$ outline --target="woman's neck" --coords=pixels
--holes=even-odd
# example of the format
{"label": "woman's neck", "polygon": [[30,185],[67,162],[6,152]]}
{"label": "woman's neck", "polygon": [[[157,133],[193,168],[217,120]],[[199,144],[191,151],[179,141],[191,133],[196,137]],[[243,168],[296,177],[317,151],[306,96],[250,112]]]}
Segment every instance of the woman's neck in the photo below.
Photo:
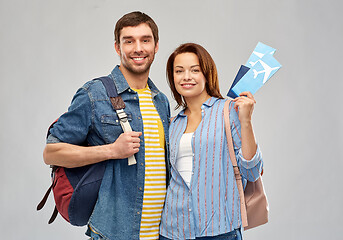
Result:
{"label": "woman's neck", "polygon": [[212,97],[207,94],[206,95],[196,98],[185,98],[185,101],[187,105],[187,109],[186,107],[185,112],[186,115],[201,112],[201,106],[210,98]]}

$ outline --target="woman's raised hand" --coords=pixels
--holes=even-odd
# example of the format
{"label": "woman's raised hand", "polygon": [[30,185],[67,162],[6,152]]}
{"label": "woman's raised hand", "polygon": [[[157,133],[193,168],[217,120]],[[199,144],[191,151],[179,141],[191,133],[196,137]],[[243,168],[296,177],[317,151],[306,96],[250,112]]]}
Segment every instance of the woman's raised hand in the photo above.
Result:
{"label": "woman's raised hand", "polygon": [[251,120],[252,115],[254,107],[254,106],[256,102],[251,92],[246,91],[248,92],[244,92],[240,93],[240,97],[238,97],[231,101],[235,102],[234,108],[238,113],[239,119],[241,123],[244,122],[250,122]]}

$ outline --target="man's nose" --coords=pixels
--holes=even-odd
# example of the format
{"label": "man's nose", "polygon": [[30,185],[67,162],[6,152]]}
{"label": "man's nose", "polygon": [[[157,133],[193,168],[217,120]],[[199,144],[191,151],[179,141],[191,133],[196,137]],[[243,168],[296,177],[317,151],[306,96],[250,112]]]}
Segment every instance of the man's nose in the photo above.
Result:
{"label": "man's nose", "polygon": [[142,44],[138,41],[135,43],[135,51],[139,53],[141,53],[143,50]]}

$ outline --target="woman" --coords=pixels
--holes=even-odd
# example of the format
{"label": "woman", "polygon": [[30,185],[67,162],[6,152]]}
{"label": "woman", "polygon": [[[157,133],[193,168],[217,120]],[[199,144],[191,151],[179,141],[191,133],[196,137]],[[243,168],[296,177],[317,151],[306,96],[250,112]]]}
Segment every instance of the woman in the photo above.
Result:
{"label": "woman", "polygon": [[[170,137],[170,146],[171,176],[160,226],[160,239],[242,239],[240,230],[241,226],[240,205],[239,195],[227,146],[223,112],[225,100],[220,94],[216,66],[208,52],[202,46],[192,43],[188,43],[180,46],[172,53],[167,62],[167,74],[170,87],[178,107],[184,108],[171,122],[169,131]],[[245,185],[247,180],[254,181],[258,179],[263,164],[260,150],[256,144],[251,122],[251,117],[255,102],[251,92],[244,92],[230,104],[230,122],[236,157]]]}

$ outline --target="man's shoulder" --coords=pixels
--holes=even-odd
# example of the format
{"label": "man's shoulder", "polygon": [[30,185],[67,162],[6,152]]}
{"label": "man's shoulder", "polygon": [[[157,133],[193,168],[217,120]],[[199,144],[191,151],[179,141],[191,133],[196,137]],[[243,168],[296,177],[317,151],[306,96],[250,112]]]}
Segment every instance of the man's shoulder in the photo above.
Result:
{"label": "man's shoulder", "polygon": [[163,92],[159,91],[160,94],[162,98],[169,102],[168,98],[167,97]]}
{"label": "man's shoulder", "polygon": [[82,87],[80,87],[86,90],[92,90],[99,89],[99,88],[103,89],[103,85],[99,79],[100,78],[95,78],[93,79],[88,81],[84,83]]}
{"label": "man's shoulder", "polygon": [[148,81],[148,85],[151,91],[158,95],[165,100],[167,100],[169,102],[167,97],[164,93],[160,91],[151,79],[149,77]]}
{"label": "man's shoulder", "polygon": [[82,92],[82,90],[86,92],[89,96],[90,98],[97,99],[102,99],[106,98],[107,95],[106,90],[104,86],[101,81],[97,78],[90,80],[85,83],[84,84],[80,89]]}

